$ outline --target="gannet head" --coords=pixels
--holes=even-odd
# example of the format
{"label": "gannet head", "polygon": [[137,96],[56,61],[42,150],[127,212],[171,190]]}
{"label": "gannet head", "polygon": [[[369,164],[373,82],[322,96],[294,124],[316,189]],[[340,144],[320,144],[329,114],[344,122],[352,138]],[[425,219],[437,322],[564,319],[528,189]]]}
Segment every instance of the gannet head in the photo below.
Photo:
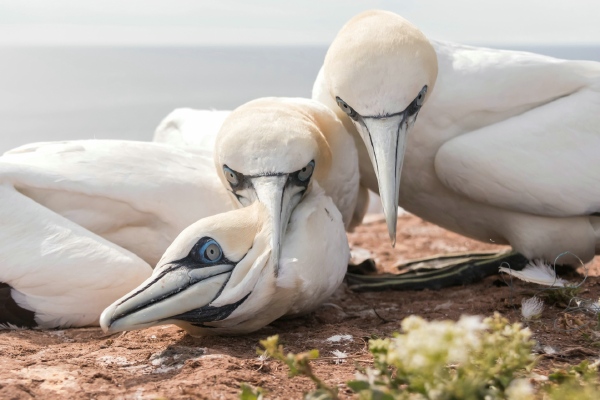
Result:
{"label": "gannet head", "polygon": [[408,133],[415,122],[419,111],[433,89],[437,76],[437,56],[432,46],[422,32],[403,18],[391,12],[374,10],[362,13],[350,20],[340,31],[327,52],[323,68],[325,82],[327,89],[341,111],[351,119],[364,142],[377,176],[379,190],[391,240],[395,244],[398,202],[401,172]]}
{"label": "gannet head", "polygon": [[169,323],[202,327],[207,324],[225,319],[244,302],[250,301],[260,279],[266,284],[276,279],[274,268],[269,261],[270,223],[265,209],[259,202],[249,207],[202,219],[183,230],[166,251],[149,278],[138,287],[105,309],[100,318],[100,326],[107,332],[137,329]]}
{"label": "gannet head", "polygon": [[302,102],[295,99],[277,98],[265,98],[252,101],[234,110],[224,122],[218,134],[215,149],[215,161],[217,170],[223,183],[233,195],[238,205],[246,206],[257,200],[266,206],[273,222],[272,247],[272,259],[276,265],[280,256],[282,238],[286,230],[291,213],[301,200],[310,192],[313,179],[320,180],[326,176],[331,162],[331,151],[322,133],[324,119],[319,117],[320,105],[309,100]]}

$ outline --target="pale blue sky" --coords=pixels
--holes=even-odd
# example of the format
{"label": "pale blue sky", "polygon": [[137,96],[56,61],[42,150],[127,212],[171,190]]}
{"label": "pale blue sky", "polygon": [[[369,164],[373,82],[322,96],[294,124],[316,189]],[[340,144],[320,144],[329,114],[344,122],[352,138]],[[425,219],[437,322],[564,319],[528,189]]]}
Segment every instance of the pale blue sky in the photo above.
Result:
{"label": "pale blue sky", "polygon": [[327,45],[345,21],[363,10],[374,8],[386,9],[399,13],[417,25],[430,37],[474,44],[600,44],[600,0],[592,0],[343,0],[303,0],[291,2],[279,0],[0,0],[0,45],[291,45],[296,44]]}

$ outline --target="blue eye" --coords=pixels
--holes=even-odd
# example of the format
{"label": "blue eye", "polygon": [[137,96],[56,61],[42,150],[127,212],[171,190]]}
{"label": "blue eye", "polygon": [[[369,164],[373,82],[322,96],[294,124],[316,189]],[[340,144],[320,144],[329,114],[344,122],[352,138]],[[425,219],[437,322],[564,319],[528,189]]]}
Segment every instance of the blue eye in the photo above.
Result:
{"label": "blue eye", "polygon": [[217,242],[213,239],[210,239],[203,244],[197,251],[196,256],[197,260],[203,263],[214,263],[219,261],[223,258],[223,253],[221,248]]}

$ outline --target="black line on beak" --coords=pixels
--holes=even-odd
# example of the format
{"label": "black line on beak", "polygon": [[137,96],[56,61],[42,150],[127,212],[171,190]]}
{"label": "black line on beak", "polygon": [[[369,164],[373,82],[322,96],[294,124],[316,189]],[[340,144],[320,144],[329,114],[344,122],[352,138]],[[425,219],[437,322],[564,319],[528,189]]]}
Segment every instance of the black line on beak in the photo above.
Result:
{"label": "black line on beak", "polygon": [[397,176],[398,172],[397,161],[398,151],[399,137],[399,133],[400,129],[406,118],[406,116],[404,116],[400,122],[399,126],[398,124],[396,139],[395,160],[394,167],[395,165],[394,171],[395,169],[395,185],[398,181]]}
{"label": "black line on beak", "polygon": [[161,321],[172,320],[174,319],[188,322],[197,327],[210,328],[214,328],[214,327],[202,325],[204,323],[218,321],[225,319],[234,311],[249,297],[252,291],[237,302],[219,307],[216,307],[208,305],[197,309],[192,310],[160,320]]}
{"label": "black line on beak", "polygon": [[[178,262],[174,262],[171,266],[160,272],[158,276],[145,286],[121,301],[122,302],[119,302],[117,306],[119,306],[136,296],[147,289],[154,284],[168,273],[184,266],[176,263]],[[112,319],[111,322],[112,324]]]}
{"label": "black line on beak", "polygon": [[[134,308],[128,310],[118,315],[113,315],[110,321],[109,325],[111,325],[117,320],[126,316],[147,308],[151,306],[164,300],[174,296],[179,293],[191,286],[204,280],[232,272],[232,270],[213,275],[201,280],[195,281],[190,280],[187,285],[178,287],[177,288],[158,297],[151,299],[149,302],[141,304]],[[219,296],[222,290],[222,287],[221,290],[215,297],[215,298]],[[179,266],[180,268],[184,268],[183,266]],[[215,300],[213,298],[211,301]]]}

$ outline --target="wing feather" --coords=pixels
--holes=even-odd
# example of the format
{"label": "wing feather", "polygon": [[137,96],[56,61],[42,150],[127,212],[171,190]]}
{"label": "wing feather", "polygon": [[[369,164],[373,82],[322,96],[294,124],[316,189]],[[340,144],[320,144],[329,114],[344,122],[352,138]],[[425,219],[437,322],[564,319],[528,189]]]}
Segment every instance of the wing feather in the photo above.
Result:
{"label": "wing feather", "polygon": [[457,137],[445,143],[435,156],[435,170],[441,181],[451,189],[477,201],[508,209],[540,215],[561,217],[593,214],[600,211],[600,80],[598,85],[585,88],[535,108],[516,116]]}
{"label": "wing feather", "polygon": [[151,274],[152,268],[136,255],[102,238],[35,202],[5,183],[0,185],[0,219],[2,226],[0,233],[0,281],[12,287],[12,297],[19,307],[35,312],[35,319],[39,326],[45,328],[89,325],[96,322],[103,309],[116,299],[133,289]]}

